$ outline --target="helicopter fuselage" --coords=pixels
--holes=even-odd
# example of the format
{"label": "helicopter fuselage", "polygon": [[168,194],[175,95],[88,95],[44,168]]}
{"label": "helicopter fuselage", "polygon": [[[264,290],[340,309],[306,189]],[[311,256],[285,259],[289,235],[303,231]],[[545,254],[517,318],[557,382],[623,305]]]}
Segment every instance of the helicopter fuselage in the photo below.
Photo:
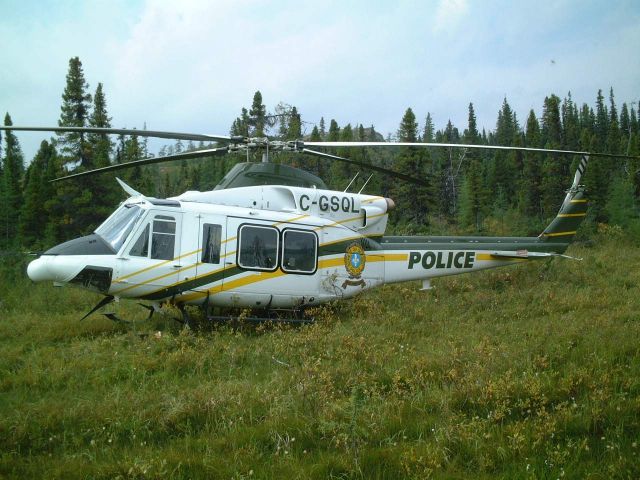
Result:
{"label": "helicopter fuselage", "polygon": [[254,186],[207,192],[190,192],[165,200],[136,196],[129,198],[92,234],[54,247],[28,266],[28,275],[35,281],[46,280],[78,286],[118,298],[135,298],[155,303],[198,304],[265,309],[294,308],[350,297],[382,284],[422,279],[426,289],[430,278],[496,267],[562,253],[568,244],[542,241],[540,237],[384,237],[392,201],[383,197],[289,186]]}

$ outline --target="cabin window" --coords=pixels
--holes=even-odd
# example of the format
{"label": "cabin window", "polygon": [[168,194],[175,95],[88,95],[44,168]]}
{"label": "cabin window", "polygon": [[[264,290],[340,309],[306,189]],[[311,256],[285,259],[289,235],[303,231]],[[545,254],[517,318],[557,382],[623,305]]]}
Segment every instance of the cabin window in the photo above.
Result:
{"label": "cabin window", "polygon": [[176,222],[174,218],[169,216],[157,215],[153,222],[153,230],[151,246],[151,258],[153,259],[170,260],[174,258],[174,254],[176,231]]}
{"label": "cabin window", "polygon": [[147,224],[144,230],[140,235],[134,244],[129,253],[132,256],[147,257],[149,249],[149,236],[150,226],[151,225]]}
{"label": "cabin window", "polygon": [[283,271],[290,273],[313,273],[316,271],[317,259],[317,237],[313,232],[287,229],[283,234],[283,243],[282,266]]}
{"label": "cabin window", "polygon": [[261,270],[273,271],[277,269],[277,257],[279,245],[279,234],[276,228],[251,225],[242,225],[239,230],[239,246],[238,265],[243,268]]}
{"label": "cabin window", "polygon": [[202,249],[202,254],[201,263],[220,264],[221,236],[221,232],[222,228],[221,225],[204,223],[203,226]]}

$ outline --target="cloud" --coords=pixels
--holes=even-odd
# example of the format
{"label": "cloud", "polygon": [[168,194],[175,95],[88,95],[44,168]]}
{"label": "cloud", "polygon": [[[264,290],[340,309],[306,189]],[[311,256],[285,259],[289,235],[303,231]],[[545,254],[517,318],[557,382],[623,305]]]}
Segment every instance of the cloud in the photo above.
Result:
{"label": "cloud", "polygon": [[437,6],[436,13],[434,18],[433,29],[434,33],[441,33],[456,30],[461,21],[467,14],[469,9],[467,0],[441,0]]}
{"label": "cloud", "polygon": [[[243,106],[249,107],[254,92],[259,89],[269,110],[281,101],[297,106],[306,121],[335,118],[340,125],[372,122],[381,133],[395,132],[406,108],[411,107],[421,121],[430,111],[439,129],[450,119],[462,130],[466,124],[468,103],[473,101],[480,126],[493,130],[497,112],[505,95],[523,121],[530,107],[539,113],[544,96],[553,92],[563,97],[570,89],[576,101],[592,103],[598,88],[613,86],[618,103],[637,101],[640,65],[632,60],[640,43],[640,3],[624,0],[603,10],[598,2],[587,0],[559,0],[550,6],[495,0],[488,5],[463,0],[376,2],[367,1],[310,3],[282,0],[269,4],[252,0],[230,0],[173,2],[156,0],[136,3],[119,0],[86,3],[75,0],[41,1],[45,4],[15,9],[0,19],[0,37],[21,39],[0,52],[0,61],[7,66],[0,77],[0,112],[10,111],[15,123],[47,125],[57,121],[69,57],[80,55],[91,91],[102,81],[114,126],[173,130],[225,134]],[[25,152],[30,159],[39,143],[39,138]]]}

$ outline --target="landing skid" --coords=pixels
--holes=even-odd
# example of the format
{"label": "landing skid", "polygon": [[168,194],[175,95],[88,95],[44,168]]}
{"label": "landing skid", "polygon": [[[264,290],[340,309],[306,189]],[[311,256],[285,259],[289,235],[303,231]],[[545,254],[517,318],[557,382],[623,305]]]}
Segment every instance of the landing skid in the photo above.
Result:
{"label": "landing skid", "polygon": [[217,316],[211,316],[207,317],[207,320],[212,322],[226,324],[250,323],[251,324],[266,324],[270,323],[275,324],[295,324],[302,325],[315,323],[315,318],[290,318],[268,317],[246,316],[219,315]]}
{"label": "landing skid", "polygon": [[[85,319],[102,308],[111,303],[115,301],[115,296],[107,295],[96,304],[88,313],[83,316],[80,320],[81,321]],[[134,323],[128,320],[124,320],[118,317],[115,313],[111,312],[102,313],[105,317],[117,323],[129,324],[130,325]],[[149,313],[145,320],[149,320],[153,315],[157,309],[152,305],[148,305],[139,303],[137,304],[148,310]]]}
{"label": "landing skid", "polygon": [[203,312],[205,319],[209,322],[216,324],[231,324],[236,325],[244,323],[247,324],[283,324],[302,325],[315,323],[315,318],[307,316],[304,308],[286,309],[268,309],[264,310],[232,309],[216,308],[214,313],[211,311],[215,310],[207,303],[203,308]]}
{"label": "landing skid", "polygon": [[[174,304],[181,313],[180,318],[169,314],[170,318],[182,324],[184,328],[194,329],[201,324],[203,318],[206,323],[220,325],[231,325],[236,326],[244,324],[258,325],[263,324],[280,324],[301,325],[312,324],[316,321],[315,317],[307,316],[304,308],[284,309],[267,309],[259,310],[235,309],[212,307],[206,302],[206,307],[202,307],[202,317],[198,316],[194,319],[184,304]],[[114,297],[109,295],[105,297],[80,320],[82,320],[114,301]],[[113,312],[101,313],[107,318],[117,323],[133,325],[133,321],[121,319]],[[156,311],[163,313],[156,305],[137,304],[149,311],[145,321],[151,319]]]}

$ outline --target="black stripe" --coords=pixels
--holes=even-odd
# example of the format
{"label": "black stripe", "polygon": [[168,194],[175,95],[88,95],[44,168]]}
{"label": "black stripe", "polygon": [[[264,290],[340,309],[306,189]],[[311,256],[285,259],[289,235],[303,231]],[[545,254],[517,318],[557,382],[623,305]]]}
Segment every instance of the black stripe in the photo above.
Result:
{"label": "black stripe", "polygon": [[234,276],[245,271],[236,266],[225,270],[213,272],[204,276],[185,281],[172,286],[163,288],[144,295],[139,298],[146,300],[158,300],[180,294],[186,291],[193,290],[204,285]]}

